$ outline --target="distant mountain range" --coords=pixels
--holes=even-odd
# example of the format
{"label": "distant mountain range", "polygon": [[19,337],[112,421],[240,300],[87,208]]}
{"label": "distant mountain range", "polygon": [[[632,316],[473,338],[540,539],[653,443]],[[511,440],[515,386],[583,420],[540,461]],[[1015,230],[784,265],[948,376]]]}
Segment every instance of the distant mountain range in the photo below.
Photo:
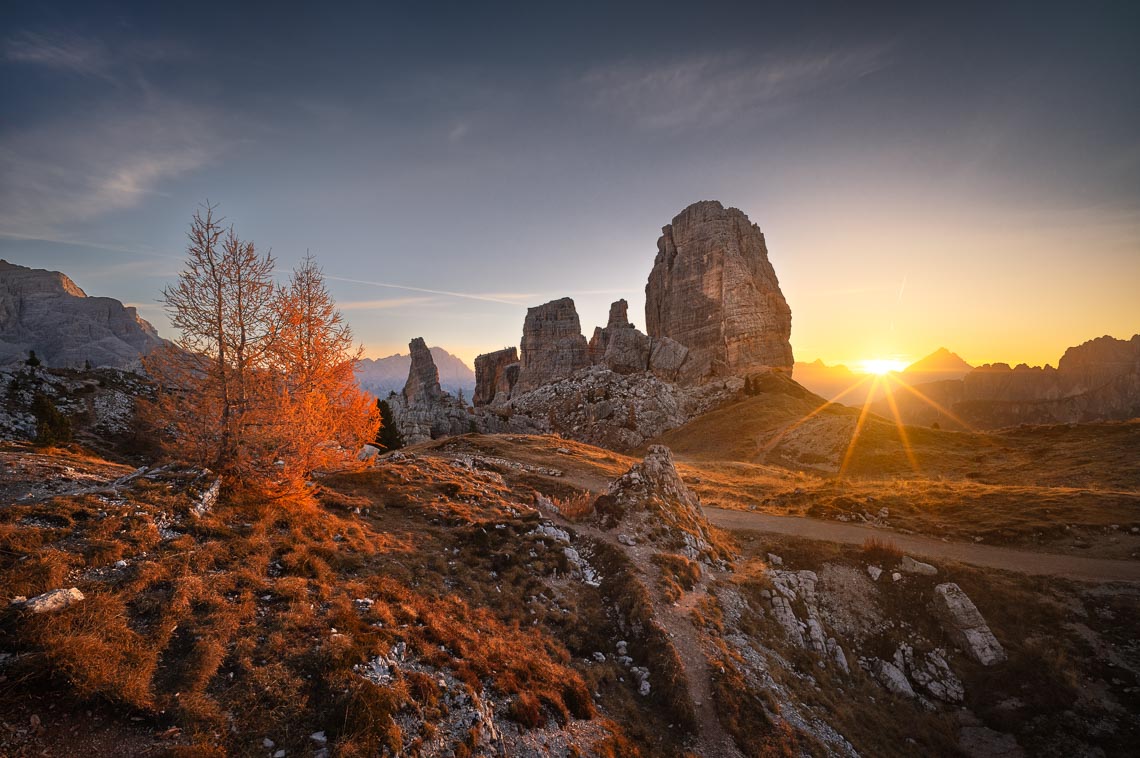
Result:
{"label": "distant mountain range", "polygon": [[[1106,420],[1125,420],[1140,417],[1140,333],[1127,340],[1103,336],[1066,350],[1056,366],[1033,367],[1023,364],[1013,367],[1003,363],[987,364],[972,370],[960,377],[911,384],[914,391],[895,392],[896,405],[903,423],[954,428],[990,429],[1026,424],[1051,424]],[[894,412],[886,402],[879,400],[872,405],[872,411],[888,417]]]}
{"label": "distant mountain range", "polygon": [[[363,359],[358,363],[356,371],[357,378],[362,388],[380,398],[386,397],[390,392],[401,392],[407,380],[411,363],[410,354],[395,354],[387,357],[375,359]],[[475,380],[474,371],[459,358],[439,346],[429,348],[439,373],[440,383],[443,389],[453,394],[457,394],[461,391],[469,402],[474,394]]]}
{"label": "distant mountain range", "polygon": [[[819,360],[809,363],[795,363],[792,377],[801,385],[824,398],[848,405],[863,405],[873,385],[868,374],[853,371],[843,364],[829,366]],[[941,346],[938,350],[908,366],[901,372],[891,372],[894,379],[912,386],[937,381],[961,379],[974,368],[959,356]]]}

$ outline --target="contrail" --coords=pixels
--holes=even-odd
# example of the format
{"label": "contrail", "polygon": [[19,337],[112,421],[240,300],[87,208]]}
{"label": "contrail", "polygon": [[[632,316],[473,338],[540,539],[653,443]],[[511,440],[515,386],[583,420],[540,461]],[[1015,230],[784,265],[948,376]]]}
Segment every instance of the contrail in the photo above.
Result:
{"label": "contrail", "polygon": [[[431,289],[383,282],[370,281],[330,275],[326,278],[333,280],[401,290],[469,299],[473,300],[498,303],[518,307],[520,302],[484,295],[466,293]],[[530,298],[533,296],[520,294],[518,298]]]}

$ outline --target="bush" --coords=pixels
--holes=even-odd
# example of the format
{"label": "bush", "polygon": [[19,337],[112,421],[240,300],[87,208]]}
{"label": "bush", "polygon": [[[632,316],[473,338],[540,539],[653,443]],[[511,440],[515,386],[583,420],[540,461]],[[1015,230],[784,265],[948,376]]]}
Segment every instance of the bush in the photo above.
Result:
{"label": "bush", "polygon": [[70,419],[58,410],[51,398],[39,392],[34,398],[31,409],[36,421],[36,441],[40,444],[47,445],[64,444],[70,442],[72,438],[72,429]]}

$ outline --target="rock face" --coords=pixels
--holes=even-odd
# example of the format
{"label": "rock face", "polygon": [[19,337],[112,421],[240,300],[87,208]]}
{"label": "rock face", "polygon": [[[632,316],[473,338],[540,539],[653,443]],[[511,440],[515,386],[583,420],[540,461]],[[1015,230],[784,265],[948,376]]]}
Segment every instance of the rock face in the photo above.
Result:
{"label": "rock face", "polygon": [[504,402],[508,399],[518,378],[520,366],[516,348],[512,347],[478,356],[475,362],[476,387],[473,397],[473,405],[478,406]]}
{"label": "rock face", "polygon": [[610,310],[607,327],[597,327],[589,344],[589,354],[591,363],[604,365],[613,371],[623,374],[629,374],[647,370],[650,362],[650,339],[639,331],[628,320],[627,313],[628,303],[623,299],[613,303]]}
{"label": "rock face", "polygon": [[1006,660],[1006,654],[975,605],[958,585],[953,583],[944,583],[935,587],[932,609],[950,638],[972,658],[983,665],[990,666]]}
{"label": "rock face", "polygon": [[443,393],[440,385],[438,370],[423,338],[416,337],[409,344],[411,361],[407,380],[403,389],[403,396],[409,405],[417,405],[430,404],[439,401]]}
{"label": "rock face", "polygon": [[563,298],[529,309],[525,318],[521,346],[521,367],[515,390],[519,392],[526,392],[565,377],[589,365],[588,343],[582,333],[574,301],[570,298]]}
{"label": "rock face", "polygon": [[0,259],[0,365],[16,363],[26,359],[31,349],[46,366],[78,369],[88,362],[94,367],[128,368],[136,365],[140,357],[164,343],[152,325],[139,317],[135,308],[122,305],[120,301],[104,297],[90,297],[63,273],[24,267]]}
{"label": "rock face", "polygon": [[388,401],[393,416],[393,420],[407,444],[412,444],[446,436],[462,434],[472,431],[473,419],[465,403],[440,388],[438,372],[431,353],[422,338],[414,338],[409,345],[411,360],[408,376],[403,391],[389,396]]}
{"label": "rock face", "polygon": [[658,243],[658,251],[646,288],[646,324],[650,338],[670,337],[690,350],[679,378],[687,382],[699,382],[711,377],[745,374],[765,366],[790,370],[794,362],[790,345],[791,313],[768,257],[763,233],[739,209],[723,207],[718,201],[702,201],[689,206],[664,227]]}
{"label": "rock face", "polygon": [[[964,422],[975,428],[997,428],[1022,424],[1047,424],[1110,420],[1126,420],[1140,416],[1140,335],[1125,340],[1104,336],[1068,349],[1059,361],[1058,367],[1030,367],[1024,364],[1013,367],[1002,363],[985,365],[974,369],[961,378],[915,385],[916,389],[933,403],[927,403],[911,393],[897,393],[899,413],[905,423],[928,425],[937,422],[941,427],[954,428]],[[890,408],[882,402],[873,405],[875,412],[890,413]]]}

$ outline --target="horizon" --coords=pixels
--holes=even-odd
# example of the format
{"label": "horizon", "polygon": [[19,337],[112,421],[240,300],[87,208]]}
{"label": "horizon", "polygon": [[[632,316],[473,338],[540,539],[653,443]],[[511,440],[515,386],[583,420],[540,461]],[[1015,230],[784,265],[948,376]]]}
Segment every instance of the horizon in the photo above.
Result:
{"label": "horizon", "polygon": [[24,6],[8,14],[0,41],[7,118],[0,130],[0,256],[65,272],[89,292],[131,304],[166,337],[174,336],[157,298],[182,265],[185,231],[195,209],[209,198],[245,238],[278,255],[280,278],[310,250],[370,358],[402,353],[418,335],[472,364],[478,354],[518,343],[526,308],[563,296],[575,298],[585,335],[604,323],[610,302],[625,297],[634,323],[644,329],[643,293],[661,228],[690,203],[709,198],[743,210],[766,236],[772,264],[792,310],[792,347],[798,361],[854,366],[869,360],[914,362],[942,344],[972,363],[1055,364],[1066,348],[1105,334],[1125,339],[1140,328],[1135,282],[1140,281],[1140,53],[1131,42],[1140,10],[1121,2],[1079,9],[1015,4],[998,8],[833,7],[826,18],[787,8],[722,3],[677,23],[677,6],[607,8],[597,14],[529,9],[458,9],[441,18],[426,10],[361,8],[339,16],[229,9],[230,24],[216,30],[200,12],[124,3],[109,8]]}

